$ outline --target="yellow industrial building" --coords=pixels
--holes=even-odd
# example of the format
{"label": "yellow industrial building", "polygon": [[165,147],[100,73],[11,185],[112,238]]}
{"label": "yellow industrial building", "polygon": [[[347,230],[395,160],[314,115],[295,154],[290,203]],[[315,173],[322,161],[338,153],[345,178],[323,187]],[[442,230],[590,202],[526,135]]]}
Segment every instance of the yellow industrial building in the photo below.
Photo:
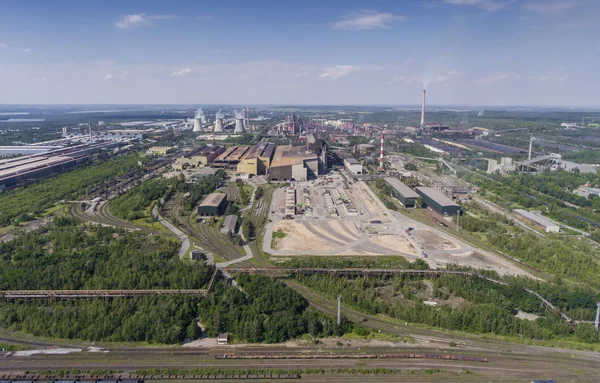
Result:
{"label": "yellow industrial building", "polygon": [[275,148],[272,143],[262,142],[254,147],[247,150],[237,165],[237,172],[240,173],[254,175],[260,175],[267,174],[271,164],[271,161]]}

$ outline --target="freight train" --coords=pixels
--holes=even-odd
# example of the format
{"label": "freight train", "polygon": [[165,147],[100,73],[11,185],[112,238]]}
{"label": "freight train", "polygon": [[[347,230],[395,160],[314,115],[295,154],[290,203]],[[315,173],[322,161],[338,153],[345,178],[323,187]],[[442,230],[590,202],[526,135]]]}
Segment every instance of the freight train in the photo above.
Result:
{"label": "freight train", "polygon": [[488,362],[488,359],[484,357],[470,356],[440,355],[442,354],[416,354],[413,353],[409,354],[220,354],[215,356],[216,359],[433,359],[452,360],[478,362]]}

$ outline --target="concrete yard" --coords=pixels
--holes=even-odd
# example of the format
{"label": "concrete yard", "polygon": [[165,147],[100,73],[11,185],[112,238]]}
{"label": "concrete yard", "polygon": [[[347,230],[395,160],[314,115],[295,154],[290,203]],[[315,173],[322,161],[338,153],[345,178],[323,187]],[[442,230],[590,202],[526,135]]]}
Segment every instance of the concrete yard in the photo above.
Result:
{"label": "concrete yard", "polygon": [[[363,181],[355,182],[336,172],[313,181],[299,182],[292,185],[295,195],[286,188],[277,189],[274,193],[269,217],[271,222],[267,225],[263,247],[264,252],[279,256],[325,255],[364,256],[393,255],[401,256],[411,261],[421,258],[429,264],[430,268],[437,268],[452,264],[456,264],[497,271],[500,275],[509,274],[530,275],[511,262],[493,254],[474,247],[436,228],[414,220],[398,212],[390,212]],[[274,231],[284,234],[272,240]],[[290,219],[290,208],[297,213]]]}

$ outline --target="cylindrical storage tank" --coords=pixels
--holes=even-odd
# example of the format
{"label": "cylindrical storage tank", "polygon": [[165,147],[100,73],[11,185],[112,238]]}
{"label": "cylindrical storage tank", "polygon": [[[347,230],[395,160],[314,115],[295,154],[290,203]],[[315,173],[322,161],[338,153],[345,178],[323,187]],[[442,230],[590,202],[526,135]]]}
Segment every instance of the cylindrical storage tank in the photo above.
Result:
{"label": "cylindrical storage tank", "polygon": [[202,123],[201,119],[197,118],[195,120],[194,118],[194,123],[193,132],[203,132]]}

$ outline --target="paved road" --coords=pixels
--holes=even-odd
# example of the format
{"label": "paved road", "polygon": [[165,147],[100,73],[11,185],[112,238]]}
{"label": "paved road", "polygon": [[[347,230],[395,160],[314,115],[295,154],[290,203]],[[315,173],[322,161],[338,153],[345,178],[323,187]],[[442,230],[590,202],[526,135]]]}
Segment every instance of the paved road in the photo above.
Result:
{"label": "paved road", "polygon": [[189,237],[184,233],[176,227],[162,217],[158,212],[157,205],[155,205],[152,211],[153,216],[157,218],[159,222],[169,230],[174,233],[181,242],[181,247],[178,254],[180,259],[182,259],[188,251],[190,247]]}

